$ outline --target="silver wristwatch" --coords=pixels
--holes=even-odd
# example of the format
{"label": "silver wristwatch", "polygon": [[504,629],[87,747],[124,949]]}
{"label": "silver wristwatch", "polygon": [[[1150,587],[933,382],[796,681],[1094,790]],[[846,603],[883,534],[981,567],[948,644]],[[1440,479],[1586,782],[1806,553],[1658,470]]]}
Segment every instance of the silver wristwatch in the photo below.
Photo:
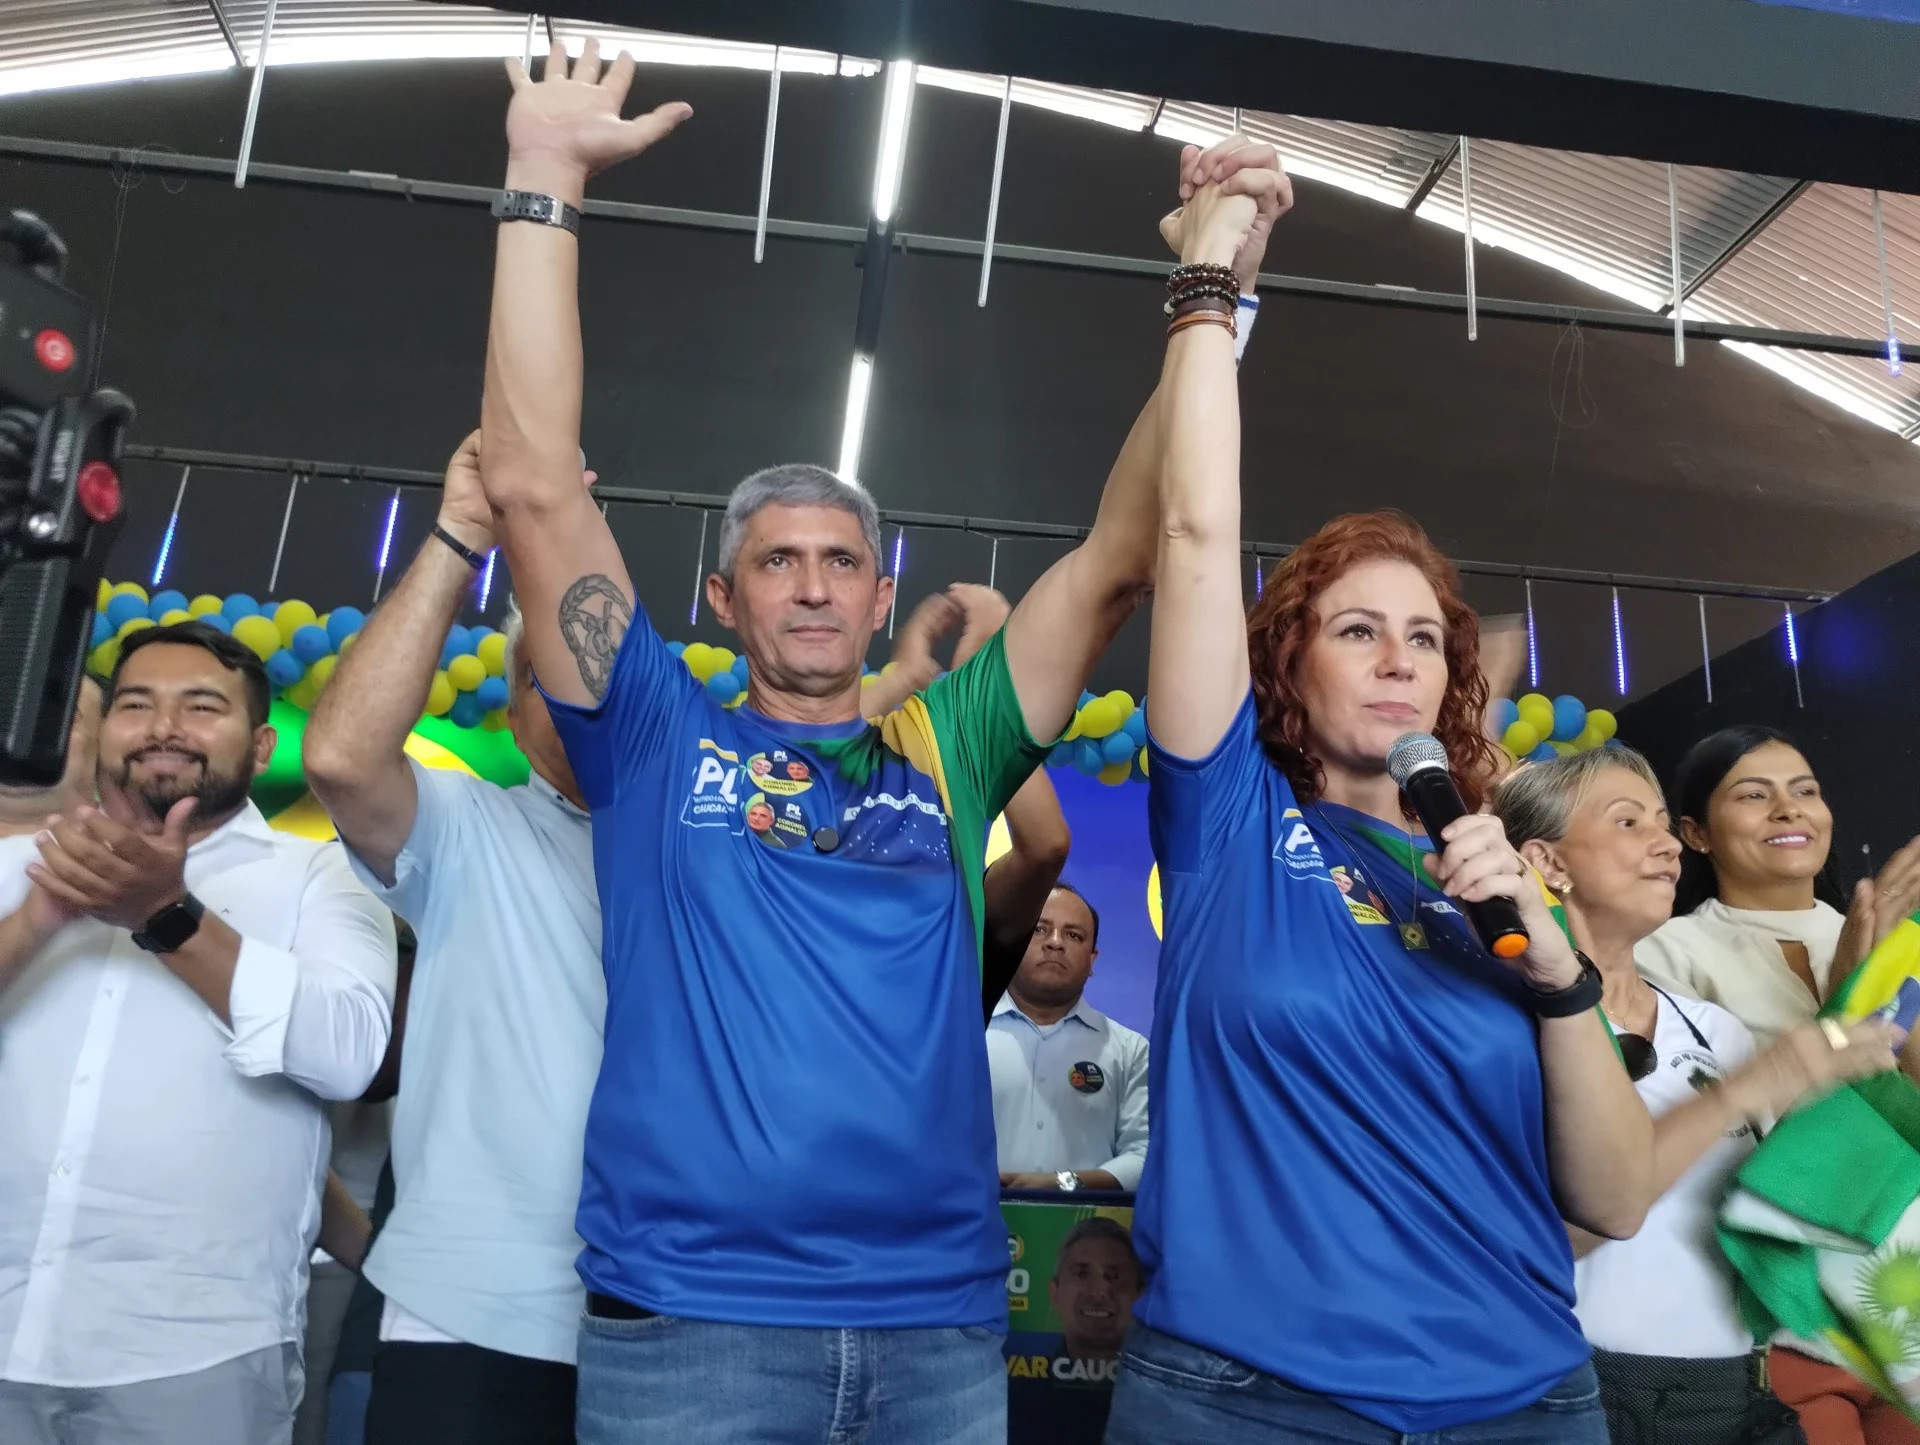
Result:
{"label": "silver wristwatch", "polygon": [[517,190],[502,190],[494,199],[491,210],[493,216],[501,221],[526,220],[559,227],[579,236],[580,210],[556,196]]}
{"label": "silver wristwatch", "polygon": [[1058,1186],[1061,1190],[1069,1192],[1077,1190],[1081,1187],[1080,1177],[1075,1171],[1063,1170],[1057,1173],[1056,1178]]}

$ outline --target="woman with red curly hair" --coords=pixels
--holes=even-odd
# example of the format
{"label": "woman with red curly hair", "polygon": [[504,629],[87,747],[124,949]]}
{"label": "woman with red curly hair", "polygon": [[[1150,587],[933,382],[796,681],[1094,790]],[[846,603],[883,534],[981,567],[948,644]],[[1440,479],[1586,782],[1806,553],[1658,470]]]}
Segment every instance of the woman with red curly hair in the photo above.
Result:
{"label": "woman with red curly hair", "polygon": [[[1606,1442],[1606,1424],[1574,1307],[1573,1261],[1562,1218],[1598,1235],[1623,1238],[1638,1229],[1652,1196],[1652,1128],[1598,1013],[1599,977],[1556,926],[1540,887],[1491,815],[1466,816],[1429,841],[1385,768],[1387,750],[1405,732],[1432,732],[1446,747],[1465,799],[1477,808],[1491,773],[1475,620],[1451,567],[1410,519],[1391,513],[1338,517],[1276,568],[1251,616],[1242,615],[1238,406],[1230,335],[1176,318],[1162,378],[1163,529],[1149,653],[1150,825],[1166,910],[1152,1041],[1154,1131],[1133,1228],[1152,1281],[1137,1306],[1106,1438],[1113,1445],[1289,1441]],[[1201,156],[1184,186],[1187,263],[1228,264],[1217,239],[1239,233],[1219,218],[1251,203],[1214,185]],[[1511,963],[1492,957],[1469,926],[1460,905],[1500,897],[1517,904],[1532,941]]]}

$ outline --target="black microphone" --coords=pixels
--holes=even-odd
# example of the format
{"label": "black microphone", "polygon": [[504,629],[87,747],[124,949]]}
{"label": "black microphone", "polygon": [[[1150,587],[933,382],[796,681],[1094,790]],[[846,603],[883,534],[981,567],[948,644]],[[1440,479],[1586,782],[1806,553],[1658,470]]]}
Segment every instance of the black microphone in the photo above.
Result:
{"label": "black microphone", "polygon": [[[1413,731],[1400,737],[1391,747],[1386,758],[1387,771],[1405,793],[1436,851],[1443,847],[1440,834],[1468,811],[1452,776],[1444,747],[1430,735]],[[1515,902],[1503,896],[1480,902],[1461,901],[1461,905],[1489,952],[1503,959],[1517,958],[1531,942]]]}

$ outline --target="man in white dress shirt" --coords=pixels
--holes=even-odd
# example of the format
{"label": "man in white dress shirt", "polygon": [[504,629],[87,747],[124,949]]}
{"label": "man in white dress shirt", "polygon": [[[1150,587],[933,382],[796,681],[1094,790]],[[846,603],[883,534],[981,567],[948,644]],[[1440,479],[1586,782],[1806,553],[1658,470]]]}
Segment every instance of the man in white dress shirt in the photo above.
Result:
{"label": "man in white dress shirt", "polygon": [[1098,916],[1088,900],[1064,882],[1051,891],[1020,967],[990,1020],[986,1036],[1002,1185],[1015,1188],[1131,1190],[1138,1186],[1148,1144],[1148,1040],[1086,1004],[1083,994],[1097,954]]}
{"label": "man in white dress shirt", "polygon": [[330,1138],[323,1102],[359,1096],[380,1064],[388,1039],[396,952],[390,915],[353,878],[340,849],[271,830],[247,794],[275,746],[263,665],[245,645],[201,623],[183,623],[130,635],[107,691],[98,776],[100,801],[51,818],[38,834],[0,840],[0,1273],[0,1439],[11,1445],[281,1445],[288,1437],[301,1389],[299,1339]]}

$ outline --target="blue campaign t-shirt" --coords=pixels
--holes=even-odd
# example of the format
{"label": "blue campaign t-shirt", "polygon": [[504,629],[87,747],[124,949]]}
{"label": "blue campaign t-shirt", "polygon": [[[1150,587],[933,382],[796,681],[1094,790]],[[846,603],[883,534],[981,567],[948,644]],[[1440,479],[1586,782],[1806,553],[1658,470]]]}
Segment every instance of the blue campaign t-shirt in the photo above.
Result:
{"label": "blue campaign t-shirt", "polygon": [[623,642],[603,701],[592,710],[552,703],[553,718],[592,814],[608,993],[603,1061],[587,1118],[579,1228],[586,1285],[665,1315],[780,1327],[922,1327],[1005,1324],[1008,1250],[1000,1217],[990,1090],[979,1016],[979,880],[985,825],[1045,754],[1027,733],[999,639],[878,724],[798,725],[719,705],[638,614]]}
{"label": "blue campaign t-shirt", "polygon": [[[1531,1404],[1589,1356],[1574,1316],[1573,1257],[1550,1192],[1536,1027],[1516,976],[1482,949],[1463,914],[1386,850],[1373,836],[1386,825],[1334,804],[1301,805],[1258,741],[1251,694],[1213,754],[1185,761],[1151,743],[1149,824],[1162,885],[1164,922],[1152,1041],[1155,1128],[1135,1215],[1135,1239],[1153,1278],[1135,1313],[1150,1326],[1326,1396],[1391,1429],[1414,1434],[1487,1419]],[[1416,914],[1430,947],[1412,951],[1400,935]]]}

